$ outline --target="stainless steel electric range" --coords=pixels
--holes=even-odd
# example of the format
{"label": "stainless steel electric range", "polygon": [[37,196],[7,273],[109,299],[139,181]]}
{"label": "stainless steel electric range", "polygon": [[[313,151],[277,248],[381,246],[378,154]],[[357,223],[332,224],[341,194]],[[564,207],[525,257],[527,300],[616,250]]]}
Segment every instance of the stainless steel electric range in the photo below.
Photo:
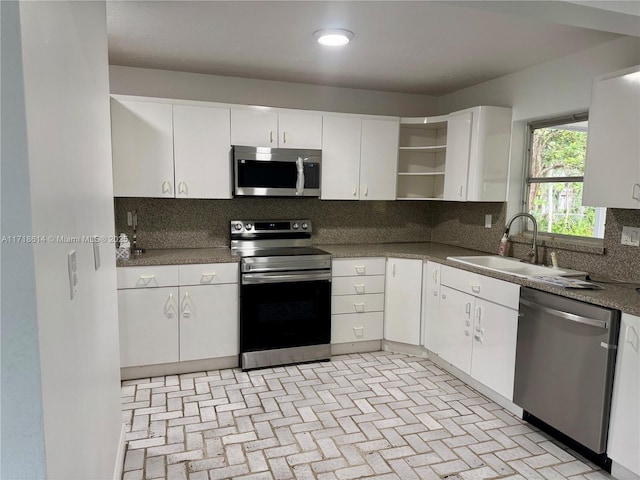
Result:
{"label": "stainless steel electric range", "polygon": [[310,220],[231,221],[231,250],[241,256],[240,317],[240,362],[243,370],[311,361],[328,360],[330,356],[331,316],[331,255],[311,246],[312,225]]}

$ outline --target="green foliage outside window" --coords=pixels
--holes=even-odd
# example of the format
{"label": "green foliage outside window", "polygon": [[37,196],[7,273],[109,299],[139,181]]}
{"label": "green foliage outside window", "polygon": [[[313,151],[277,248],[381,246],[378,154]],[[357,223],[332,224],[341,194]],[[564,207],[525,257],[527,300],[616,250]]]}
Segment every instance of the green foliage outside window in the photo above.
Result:
{"label": "green foliage outside window", "polygon": [[[587,135],[586,128],[576,129],[569,125],[559,125],[549,127],[535,128],[532,133],[528,201],[529,212],[537,219],[541,232],[588,237],[593,237],[596,229],[596,208],[582,206],[583,177],[586,154]],[[557,182],[540,180],[560,176]]]}

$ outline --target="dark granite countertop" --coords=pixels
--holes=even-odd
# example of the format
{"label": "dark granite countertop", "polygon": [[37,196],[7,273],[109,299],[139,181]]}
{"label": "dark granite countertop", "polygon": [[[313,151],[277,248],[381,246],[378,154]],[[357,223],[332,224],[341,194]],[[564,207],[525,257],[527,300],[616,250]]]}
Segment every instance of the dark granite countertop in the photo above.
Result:
{"label": "dark granite countertop", "polygon": [[[640,316],[640,293],[630,286],[593,282],[605,287],[601,290],[573,290],[534,281],[529,279],[487,270],[446,260],[447,256],[484,255],[488,253],[434,242],[422,242],[418,243],[358,244],[349,244],[313,245],[328,252],[335,258],[389,256],[429,260],[476,273],[578,300],[602,306],[621,310],[631,314]],[[186,264],[239,262],[240,258],[225,247],[216,248],[180,249],[168,249],[148,250],[141,256],[132,256],[130,260],[117,262],[117,267]]]}
{"label": "dark granite countertop", "polygon": [[228,247],[216,247],[214,248],[183,248],[161,249],[148,249],[141,255],[136,256],[132,255],[129,260],[117,260],[117,267],[144,266],[173,265],[182,264],[232,263],[240,261],[240,257],[232,253]]}

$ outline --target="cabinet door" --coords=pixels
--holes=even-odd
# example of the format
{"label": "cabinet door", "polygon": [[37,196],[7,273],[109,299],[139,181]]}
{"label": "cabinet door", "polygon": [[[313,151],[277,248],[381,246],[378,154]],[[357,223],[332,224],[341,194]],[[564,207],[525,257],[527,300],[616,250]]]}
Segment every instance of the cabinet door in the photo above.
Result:
{"label": "cabinet door", "polygon": [[174,151],[176,198],[231,198],[231,163],[230,132],[230,116],[229,109],[174,105],[173,110]]}
{"label": "cabinet door", "polygon": [[123,290],[118,290],[118,304],[120,347],[121,367],[127,367],[177,362],[179,359],[178,330],[179,312],[177,287],[164,287],[162,288],[150,288]]}
{"label": "cabinet door", "polygon": [[471,128],[472,114],[468,112],[460,114],[451,115],[447,123],[447,142],[445,166],[444,200],[457,201],[466,201],[467,197],[467,189],[471,133]]}
{"label": "cabinet door", "polygon": [[593,84],[588,128],[587,151],[584,179],[583,204],[591,206],[621,208],[640,208],[640,142],[637,135],[640,130],[640,67],[636,67],[620,74],[595,80]]}
{"label": "cabinet door", "polygon": [[607,452],[611,459],[637,475],[640,475],[640,411],[638,407],[640,403],[640,317],[622,313],[621,326],[613,388],[609,435]]}
{"label": "cabinet door", "polygon": [[124,101],[111,99],[112,150],[113,166],[114,196],[119,197],[174,197],[172,105],[147,102]]}
{"label": "cabinet door", "polygon": [[385,291],[385,307],[384,336],[386,340],[415,345],[420,345],[421,296],[422,292],[422,260],[412,259],[389,258],[387,264]]}
{"label": "cabinet door", "polygon": [[475,304],[475,300],[473,296],[457,291],[441,284],[440,291],[440,318],[438,328],[438,344],[439,356],[469,375],[471,366],[473,319],[473,312]]}
{"label": "cabinet door", "polygon": [[364,200],[396,200],[396,184],[399,130],[399,119],[387,120],[370,119],[364,118],[362,122],[362,127],[360,173],[360,192],[359,199]]}
{"label": "cabinet door", "polygon": [[440,298],[440,264],[432,262],[425,262],[423,266],[423,283],[422,306],[422,345],[432,352],[438,354],[438,329]]}
{"label": "cabinet door", "polygon": [[180,287],[180,361],[184,361],[237,355],[239,351],[239,321],[238,284],[224,284],[222,285],[203,285],[184,287]]}
{"label": "cabinet door", "polygon": [[471,366],[471,376],[509,400],[513,400],[513,394],[515,363],[518,316],[518,311],[477,298],[474,310],[474,319],[473,342]]}
{"label": "cabinet door", "polygon": [[278,113],[279,147],[284,148],[313,149],[322,149],[322,115],[318,114],[314,114]]}
{"label": "cabinet door", "polygon": [[358,200],[360,167],[361,139],[361,119],[353,117],[323,116],[323,130],[321,199],[328,200]]}
{"label": "cabinet door", "polygon": [[247,109],[231,109],[231,145],[263,147],[278,147],[278,118],[277,113],[271,112]]}

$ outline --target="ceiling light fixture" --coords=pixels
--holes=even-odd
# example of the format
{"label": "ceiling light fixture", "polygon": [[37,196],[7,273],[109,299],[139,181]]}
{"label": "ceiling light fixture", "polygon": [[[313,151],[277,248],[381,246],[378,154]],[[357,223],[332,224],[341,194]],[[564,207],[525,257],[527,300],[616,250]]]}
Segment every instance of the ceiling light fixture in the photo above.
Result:
{"label": "ceiling light fixture", "polygon": [[342,46],[348,44],[349,42],[354,36],[353,32],[347,30],[341,29],[325,29],[314,32],[314,36],[318,42],[322,45],[329,46]]}

